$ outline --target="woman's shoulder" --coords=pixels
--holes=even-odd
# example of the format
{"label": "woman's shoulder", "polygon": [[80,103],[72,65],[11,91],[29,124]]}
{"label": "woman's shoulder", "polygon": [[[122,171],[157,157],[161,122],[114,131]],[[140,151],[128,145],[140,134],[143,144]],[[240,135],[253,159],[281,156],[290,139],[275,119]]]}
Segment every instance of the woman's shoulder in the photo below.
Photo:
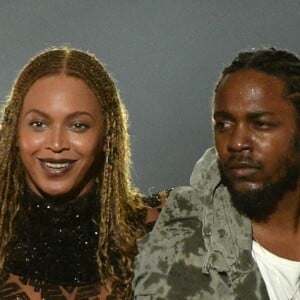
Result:
{"label": "woman's shoulder", "polygon": [[28,280],[24,281],[21,277],[13,274],[8,274],[7,278],[4,282],[0,287],[0,299],[3,300],[19,299],[26,300],[67,299],[65,300],[79,299],[83,299],[92,300],[96,299],[103,300],[108,300],[108,292],[97,283],[89,284],[81,286],[67,286],[55,285],[43,282],[38,282],[34,280]]}

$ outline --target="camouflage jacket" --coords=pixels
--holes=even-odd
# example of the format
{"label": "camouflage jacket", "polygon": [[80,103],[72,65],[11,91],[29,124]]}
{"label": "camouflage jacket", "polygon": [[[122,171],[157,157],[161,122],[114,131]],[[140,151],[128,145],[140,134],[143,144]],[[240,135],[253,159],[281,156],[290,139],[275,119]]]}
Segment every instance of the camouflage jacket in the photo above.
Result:
{"label": "camouflage jacket", "polygon": [[191,186],[177,188],[170,194],[166,206],[163,210],[152,232],[144,237],[139,243],[140,252],[136,261],[136,273],[133,285],[135,292],[134,300],[156,300],[160,299],[181,300],[211,299],[218,300],[240,299],[242,300],[269,299],[265,285],[257,266],[251,256],[252,238],[251,225],[250,220],[240,214],[232,207],[227,189],[221,184],[215,150],[211,147],[197,163],[191,177]]}

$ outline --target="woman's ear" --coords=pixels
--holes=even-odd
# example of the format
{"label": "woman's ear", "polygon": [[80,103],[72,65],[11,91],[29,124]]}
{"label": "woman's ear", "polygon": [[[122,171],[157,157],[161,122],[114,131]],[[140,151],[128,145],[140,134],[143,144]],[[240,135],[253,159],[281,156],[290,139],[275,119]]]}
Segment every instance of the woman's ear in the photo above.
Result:
{"label": "woman's ear", "polygon": [[19,150],[19,134],[17,134],[16,139],[15,145],[18,150]]}

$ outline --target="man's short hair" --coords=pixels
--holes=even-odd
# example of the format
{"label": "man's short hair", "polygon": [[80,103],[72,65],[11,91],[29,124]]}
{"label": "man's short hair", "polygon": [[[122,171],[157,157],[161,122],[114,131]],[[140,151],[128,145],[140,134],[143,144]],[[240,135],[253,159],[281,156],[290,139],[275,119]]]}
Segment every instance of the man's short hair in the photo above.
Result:
{"label": "man's short hair", "polygon": [[286,50],[282,50],[271,47],[273,48],[255,50],[239,53],[229,66],[225,67],[221,74],[221,76],[216,86],[215,91],[216,92],[222,80],[226,75],[243,70],[252,70],[264,73],[278,78],[284,82],[286,86],[284,97],[290,100],[295,107],[299,120],[300,118],[300,60],[297,55]]}

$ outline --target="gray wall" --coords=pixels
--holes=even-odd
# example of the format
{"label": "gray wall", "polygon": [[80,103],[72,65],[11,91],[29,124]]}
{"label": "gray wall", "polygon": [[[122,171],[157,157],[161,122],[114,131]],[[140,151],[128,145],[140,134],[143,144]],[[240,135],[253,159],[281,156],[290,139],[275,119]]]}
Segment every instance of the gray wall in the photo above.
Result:
{"label": "gray wall", "polygon": [[187,183],[194,163],[205,149],[212,144],[210,120],[210,102],[211,92],[221,70],[239,51],[262,46],[275,46],[299,53],[300,19],[300,0],[294,0],[128,0],[43,0],[0,0],[0,99],[4,101],[18,71],[30,57],[46,47],[63,45],[68,45],[93,52],[117,78],[121,94],[130,114],[130,133],[132,138],[134,182],[145,192],[158,190]]}

